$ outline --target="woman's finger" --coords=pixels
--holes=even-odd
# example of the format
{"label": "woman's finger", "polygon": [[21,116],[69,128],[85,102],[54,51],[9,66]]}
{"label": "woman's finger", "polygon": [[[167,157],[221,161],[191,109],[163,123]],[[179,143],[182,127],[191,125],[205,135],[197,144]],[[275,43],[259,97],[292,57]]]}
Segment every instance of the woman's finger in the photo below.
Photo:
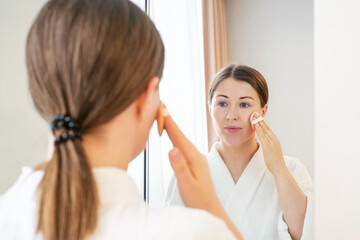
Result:
{"label": "woman's finger", "polygon": [[261,124],[262,129],[264,129],[264,131],[271,139],[276,140],[277,138],[273,131],[271,129],[266,123],[265,121],[261,121],[260,126]]}
{"label": "woman's finger", "polygon": [[265,133],[264,129],[262,127],[259,123],[256,123],[254,126],[255,130],[258,135],[264,135]]}
{"label": "woman's finger", "polygon": [[191,186],[193,181],[194,177],[184,157],[179,150],[175,147],[169,152],[169,156],[170,162],[176,176],[179,185],[183,185]]}
{"label": "woman's finger", "polygon": [[263,145],[267,143],[268,143],[269,139],[269,137],[261,125],[262,124],[256,123],[255,126],[255,130],[259,138],[259,139],[262,144]]}
{"label": "woman's finger", "polygon": [[255,130],[258,134],[258,135],[261,134],[265,134],[265,130],[262,124],[261,126],[262,121],[263,123],[263,119],[257,112],[253,112],[250,117],[250,121],[253,126]]}
{"label": "woman's finger", "polygon": [[269,130],[269,129],[265,123],[264,120],[258,123],[258,124],[264,133],[265,134],[267,134],[268,136]]}
{"label": "woman's finger", "polygon": [[262,121],[259,123],[262,128],[263,128],[265,132],[272,132],[270,128],[266,123],[265,121]]}
{"label": "woman's finger", "polygon": [[262,121],[262,117],[258,114],[260,113],[254,112],[250,115],[250,121],[253,128],[253,129],[255,128],[255,124],[259,122],[260,121]]}
{"label": "woman's finger", "polygon": [[258,122],[255,126],[256,132],[262,146],[268,145],[270,142],[270,138],[259,123]]}

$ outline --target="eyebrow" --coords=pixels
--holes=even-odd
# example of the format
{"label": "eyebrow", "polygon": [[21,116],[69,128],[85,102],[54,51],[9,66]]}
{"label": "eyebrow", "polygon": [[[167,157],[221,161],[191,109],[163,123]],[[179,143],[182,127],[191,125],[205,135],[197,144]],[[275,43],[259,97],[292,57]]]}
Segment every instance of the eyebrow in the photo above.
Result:
{"label": "eyebrow", "polygon": [[[254,100],[252,97],[248,96],[244,96],[239,98],[240,100],[248,98]],[[228,98],[228,96],[221,94],[220,94],[215,97],[221,97]]]}
{"label": "eyebrow", "polygon": [[244,99],[248,98],[254,100],[252,97],[248,96],[243,96],[245,97],[240,97],[240,99]]}

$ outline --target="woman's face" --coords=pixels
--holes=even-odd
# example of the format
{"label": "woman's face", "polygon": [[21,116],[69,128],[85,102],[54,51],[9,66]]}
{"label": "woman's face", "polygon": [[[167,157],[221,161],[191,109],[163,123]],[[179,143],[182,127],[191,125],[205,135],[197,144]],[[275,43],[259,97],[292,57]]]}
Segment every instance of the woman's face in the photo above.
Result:
{"label": "woman's face", "polygon": [[231,146],[238,146],[255,138],[255,132],[252,127],[250,121],[250,115],[256,110],[260,115],[265,116],[267,109],[267,104],[262,109],[260,102],[259,96],[253,87],[248,82],[236,80],[229,78],[222,81],[218,86],[214,93],[210,107],[210,114],[212,118],[216,134],[221,139],[219,140]]}

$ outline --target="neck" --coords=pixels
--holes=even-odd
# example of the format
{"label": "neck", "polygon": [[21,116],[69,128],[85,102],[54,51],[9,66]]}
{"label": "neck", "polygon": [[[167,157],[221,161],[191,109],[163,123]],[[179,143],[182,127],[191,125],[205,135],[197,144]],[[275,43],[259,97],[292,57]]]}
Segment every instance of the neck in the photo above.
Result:
{"label": "neck", "polygon": [[133,134],[129,130],[129,128],[125,128],[119,129],[115,132],[109,130],[105,127],[102,129],[97,129],[96,132],[91,133],[83,135],[82,145],[89,163],[91,167],[111,167],[120,168],[124,170],[127,170],[129,164],[132,159],[132,153],[131,142],[129,138],[125,138],[122,136],[130,136]]}
{"label": "neck", "polygon": [[231,146],[221,141],[218,151],[224,162],[228,168],[233,178],[234,182],[238,182],[237,181],[251,159],[258,149],[258,145],[254,138],[250,138],[249,140],[240,144],[235,146]]}

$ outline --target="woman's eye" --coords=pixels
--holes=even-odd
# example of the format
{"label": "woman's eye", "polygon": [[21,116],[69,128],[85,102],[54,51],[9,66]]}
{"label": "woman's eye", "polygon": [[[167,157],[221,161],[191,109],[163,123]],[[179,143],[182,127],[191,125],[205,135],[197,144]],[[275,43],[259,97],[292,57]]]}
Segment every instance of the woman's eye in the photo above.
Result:
{"label": "woman's eye", "polygon": [[241,102],[240,107],[245,108],[249,106],[250,105],[246,103],[242,103]]}
{"label": "woman's eye", "polygon": [[222,107],[224,107],[228,105],[224,102],[219,102],[218,105]]}

